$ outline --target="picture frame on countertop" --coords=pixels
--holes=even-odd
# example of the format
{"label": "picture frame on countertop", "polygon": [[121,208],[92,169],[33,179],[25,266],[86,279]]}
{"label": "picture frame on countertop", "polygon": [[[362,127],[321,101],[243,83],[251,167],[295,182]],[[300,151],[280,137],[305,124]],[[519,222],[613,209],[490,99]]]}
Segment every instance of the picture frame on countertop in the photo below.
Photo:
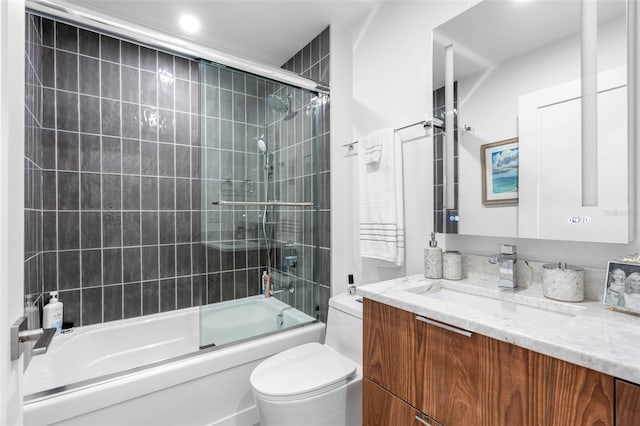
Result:
{"label": "picture frame on countertop", "polygon": [[608,262],[604,290],[603,303],[613,309],[632,313],[640,315],[640,263],[613,260]]}

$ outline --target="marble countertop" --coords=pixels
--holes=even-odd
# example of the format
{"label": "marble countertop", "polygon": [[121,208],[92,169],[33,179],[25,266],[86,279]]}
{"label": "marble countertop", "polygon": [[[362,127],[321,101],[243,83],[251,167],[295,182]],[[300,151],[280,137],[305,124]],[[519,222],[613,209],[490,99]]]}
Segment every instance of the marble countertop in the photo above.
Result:
{"label": "marble countertop", "polygon": [[[363,297],[480,334],[633,382],[640,383],[640,317],[609,310],[601,302],[566,303],[554,301],[543,297],[541,289],[529,288],[514,292],[499,291],[496,283],[470,279],[455,281],[426,279],[420,274],[377,283],[359,286],[356,292]],[[489,302],[470,307],[469,303],[459,304],[428,296],[438,288],[492,298],[477,300]],[[510,303],[503,310],[499,304],[491,303],[492,299],[515,302],[527,306],[522,314],[509,309]],[[553,311],[551,316],[536,310]],[[494,307],[487,310],[490,303]]]}

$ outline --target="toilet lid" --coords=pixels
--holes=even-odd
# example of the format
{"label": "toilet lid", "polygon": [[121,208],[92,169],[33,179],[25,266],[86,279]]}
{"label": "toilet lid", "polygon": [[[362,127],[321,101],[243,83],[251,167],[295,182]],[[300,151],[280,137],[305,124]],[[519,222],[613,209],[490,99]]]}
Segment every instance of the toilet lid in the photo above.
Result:
{"label": "toilet lid", "polygon": [[253,371],[250,378],[251,385],[256,392],[270,398],[283,398],[295,396],[304,396],[316,393],[320,390],[328,390],[349,382],[356,374],[357,365],[351,360],[327,346],[315,342],[298,346],[275,355],[262,362]]}

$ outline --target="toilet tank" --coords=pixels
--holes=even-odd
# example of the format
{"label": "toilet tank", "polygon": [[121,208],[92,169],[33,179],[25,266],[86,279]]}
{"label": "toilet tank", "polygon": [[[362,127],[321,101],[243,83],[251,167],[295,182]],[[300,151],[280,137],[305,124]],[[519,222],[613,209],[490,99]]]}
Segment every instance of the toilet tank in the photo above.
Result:
{"label": "toilet tank", "polygon": [[325,344],[362,366],[362,324],[363,306],[360,296],[351,296],[345,293],[333,297],[329,300],[329,304]]}

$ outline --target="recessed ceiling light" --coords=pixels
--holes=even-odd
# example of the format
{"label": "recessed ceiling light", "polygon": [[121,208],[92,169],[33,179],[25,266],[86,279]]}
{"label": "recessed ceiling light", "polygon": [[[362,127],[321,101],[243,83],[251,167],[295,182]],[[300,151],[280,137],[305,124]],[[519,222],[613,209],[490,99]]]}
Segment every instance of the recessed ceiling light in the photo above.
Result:
{"label": "recessed ceiling light", "polygon": [[192,15],[185,14],[180,16],[179,21],[180,26],[182,30],[189,33],[193,33],[197,32],[200,28],[200,24],[199,20]]}

